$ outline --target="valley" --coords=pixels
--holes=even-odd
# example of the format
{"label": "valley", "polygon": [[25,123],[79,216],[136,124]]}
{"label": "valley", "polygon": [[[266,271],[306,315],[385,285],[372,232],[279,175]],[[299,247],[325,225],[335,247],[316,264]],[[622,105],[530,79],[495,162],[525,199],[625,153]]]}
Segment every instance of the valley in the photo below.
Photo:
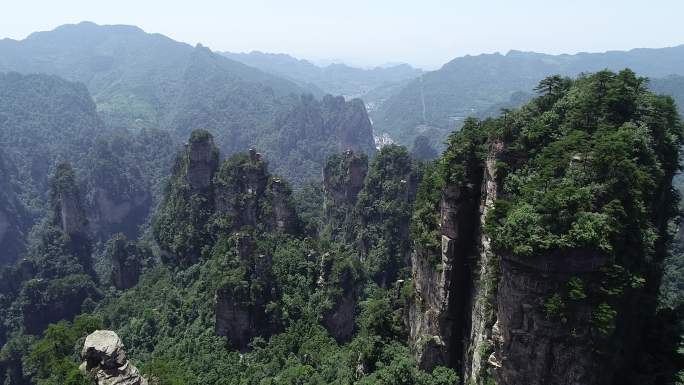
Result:
{"label": "valley", "polygon": [[0,381],[6,385],[406,384],[437,385],[670,385],[684,382],[684,240],[681,228],[681,150],[684,140],[684,46],[561,56],[518,51],[458,57],[431,72],[403,64],[360,69],[343,63],[321,66],[286,54],[218,52],[200,44],[190,45],[132,26],[82,22],[32,34],[23,40],[0,39]]}

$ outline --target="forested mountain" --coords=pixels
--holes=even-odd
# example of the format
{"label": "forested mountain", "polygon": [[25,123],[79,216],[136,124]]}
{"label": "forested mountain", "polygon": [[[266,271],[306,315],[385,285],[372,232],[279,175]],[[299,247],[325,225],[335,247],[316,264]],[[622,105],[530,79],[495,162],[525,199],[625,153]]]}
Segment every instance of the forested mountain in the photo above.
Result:
{"label": "forested mountain", "polygon": [[[83,23],[34,34],[22,41],[0,40],[0,383],[6,385],[227,385],[412,384],[421,385],[681,385],[684,381],[684,231],[681,225],[681,152],[684,136],[680,105],[684,104],[684,46],[664,49],[553,56],[519,52],[460,58],[426,74],[407,66],[364,70],[338,65],[321,67],[280,54],[218,54],[200,45],[194,47],[132,27]],[[413,147],[388,143],[376,150],[366,104],[373,108],[376,130]]]}
{"label": "forested mountain", "polygon": [[453,60],[436,71],[426,73],[396,92],[371,115],[377,135],[385,132],[401,144],[410,145],[418,134],[433,137],[433,145],[440,146],[450,131],[461,126],[467,116],[481,117],[497,115],[502,107],[510,108],[519,106],[530,99],[534,87],[541,79],[554,74],[569,76],[605,69],[617,70],[628,67],[648,78],[659,78],[674,74],[684,75],[684,45],[670,48],[654,49],[636,49],[629,51],[612,51],[604,53],[581,53],[574,55],[550,55],[527,52],[511,51],[504,55],[496,53],[461,57]]}
{"label": "forested mountain", "polygon": [[0,265],[12,262],[24,251],[26,244],[26,234],[29,228],[31,222],[29,214],[23,203],[19,200],[18,188],[16,181],[16,169],[12,169],[8,163],[4,153],[0,147],[0,251]]}
{"label": "forested mountain", "polygon": [[[221,56],[200,45],[193,47],[157,34],[148,34],[136,27],[126,26],[102,26],[86,22],[75,25],[66,25],[49,32],[34,33],[22,41],[0,40],[0,71],[37,72],[58,75],[69,80],[85,83],[93,97],[97,111],[107,127],[127,129],[160,129],[170,132],[175,142],[180,143],[193,129],[207,129],[215,135],[217,144],[224,154],[228,155],[254,147],[274,160],[275,170],[299,184],[308,179],[317,177],[325,157],[336,151],[348,148],[371,153],[374,149],[371,128],[363,104],[356,101],[346,103],[334,98],[325,98],[320,101],[301,95],[309,90],[305,87],[299,87],[295,83]],[[86,124],[95,130],[96,125]]]}
{"label": "forested mountain", "polygon": [[[105,121],[115,126],[159,128],[169,124],[178,109],[193,93],[184,90],[205,75],[206,79],[220,77],[223,90],[239,91],[246,87],[244,94],[253,88],[272,93],[273,97],[303,92],[296,84],[211,53],[208,49],[199,45],[195,47],[175,41],[159,34],[149,34],[136,27],[122,25],[102,26],[87,22],[74,25],[65,25],[48,32],[37,32],[20,41],[5,39],[0,42],[0,71],[16,71],[24,73],[42,73],[58,75],[68,80],[82,82],[88,87]],[[198,69],[210,72],[204,75]]]}
{"label": "forested mountain", "polygon": [[423,72],[406,64],[401,64],[384,67],[377,67],[369,69],[356,68],[343,64],[332,64],[322,67],[305,60],[301,60],[285,54],[273,54],[254,51],[249,53],[237,53],[223,52],[222,55],[245,64],[292,80],[303,86],[312,85],[326,93],[348,97],[359,97],[370,103],[376,99],[372,91],[413,79]]}
{"label": "forested mountain", "polygon": [[677,104],[680,108],[680,113],[684,108],[684,76],[678,75],[671,75],[666,77],[651,79],[648,86],[655,92],[660,94],[672,96]]}
{"label": "forested mountain", "polygon": [[[153,204],[155,192],[160,192],[160,183],[167,173],[169,161],[175,151],[170,136],[164,132],[146,129],[133,134],[126,130],[106,128],[97,113],[96,107],[87,90],[82,84],[66,81],[55,76],[10,74],[0,74],[0,147],[4,161],[2,172],[3,191],[2,210],[7,216],[12,237],[4,236],[2,241],[16,244],[2,249],[2,261],[12,260],[18,257],[16,245],[21,244],[35,221],[45,217],[49,209],[49,177],[55,173],[57,164],[66,160],[73,165],[83,193],[83,205],[90,218],[89,227],[97,239],[107,240],[114,232],[123,232],[133,237],[138,236],[138,226],[144,223]],[[21,231],[17,232],[17,223]]]}
{"label": "forested mountain", "polygon": [[[684,128],[672,98],[651,94],[644,79],[627,70],[616,73],[604,71],[572,79],[553,75],[535,86],[539,95],[520,108],[486,120],[467,119],[462,130],[450,134],[446,150],[434,161],[418,161],[402,146],[388,144],[370,157],[361,151],[341,148],[324,162],[323,179],[294,192],[287,180],[272,173],[268,157],[253,150],[223,157],[216,137],[206,130],[192,130],[186,145],[176,155],[149,233],[137,241],[118,234],[106,243],[103,254],[94,255],[86,193],[70,163],[58,163],[49,182],[49,214],[35,230],[25,261],[1,268],[0,378],[7,384],[92,384],[77,367],[97,377],[99,382],[145,377],[154,384],[460,384],[653,385],[674,383],[684,361],[677,350],[681,334],[681,308],[657,306],[664,261],[671,241],[669,226],[677,213],[672,179],[678,168]],[[321,116],[337,122],[325,104],[345,106],[343,98],[305,99],[290,114],[314,122]],[[111,344],[88,350],[98,333],[87,338],[82,357],[77,354],[85,336],[99,329],[113,330]],[[125,342],[126,358],[96,355],[121,352]]]}

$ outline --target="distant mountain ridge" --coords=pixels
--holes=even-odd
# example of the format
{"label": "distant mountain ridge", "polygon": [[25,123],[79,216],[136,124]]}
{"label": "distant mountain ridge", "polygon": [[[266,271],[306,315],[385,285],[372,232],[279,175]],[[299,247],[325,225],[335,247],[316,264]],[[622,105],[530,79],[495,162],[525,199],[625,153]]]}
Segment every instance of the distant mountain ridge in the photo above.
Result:
{"label": "distant mountain ridge", "polygon": [[369,92],[379,87],[412,79],[424,72],[407,64],[394,64],[386,66],[380,66],[369,69],[358,68],[338,63],[325,66],[318,66],[306,60],[296,58],[286,54],[267,53],[256,51],[248,53],[241,53],[221,52],[223,56],[270,73],[278,75],[294,81],[303,86],[312,85],[318,88],[323,92],[335,95],[343,95],[347,97],[363,97]]}
{"label": "distant mountain ridge", "polygon": [[71,81],[77,81],[86,84],[105,120],[114,125],[133,125],[141,127],[153,127],[167,124],[176,104],[180,103],[184,84],[193,74],[188,73],[189,67],[196,62],[198,56],[215,56],[213,62],[214,70],[224,75],[224,81],[229,81],[235,88],[249,84],[272,90],[274,96],[283,96],[293,93],[297,94],[308,91],[288,81],[218,55],[199,45],[195,47],[178,42],[159,34],[150,34],[137,27],[124,25],[98,25],[88,21],[77,24],[61,26],[52,31],[34,33],[25,39],[19,41],[8,39],[0,40],[0,72],[15,71],[23,73],[41,73],[57,75]]}
{"label": "distant mountain ridge", "polygon": [[[0,41],[0,72],[39,73],[59,76],[69,81],[83,83],[93,97],[97,112],[106,127],[130,130],[162,129],[170,132],[177,143],[184,141],[193,129],[205,129],[213,134],[223,154],[228,155],[254,147],[272,161],[274,169],[291,180],[303,182],[302,178],[318,177],[324,158],[344,146],[367,152],[374,152],[372,132],[364,105],[358,102],[322,103],[331,109],[312,108],[313,103],[303,94],[312,94],[323,100],[323,92],[314,86],[304,85],[224,57],[199,44],[194,47],[158,34],[150,34],[137,27],[121,25],[98,25],[88,21],[77,24],[61,26],[52,31],[35,33],[20,41],[6,39]],[[301,138],[291,136],[303,126],[314,136]],[[293,111],[304,111],[308,113],[288,117]]]}
{"label": "distant mountain ridge", "polygon": [[[572,55],[552,55],[529,52],[511,51],[504,55],[498,53],[459,57],[447,63],[438,70],[426,73],[406,85],[392,95],[372,113],[376,133],[387,133],[402,144],[411,144],[416,135],[426,135],[432,137],[435,145],[440,145],[451,131],[458,128],[465,117],[470,116],[482,117],[498,111],[497,105],[503,107],[516,107],[531,97],[532,90],[542,78],[555,74],[575,76],[583,72],[592,72],[604,69],[617,70],[628,67],[641,75],[658,78],[673,74],[684,75],[684,45],[674,47],[651,49],[641,48],[628,51],[611,51],[603,53],[580,53]],[[520,98],[520,92],[529,93],[528,98]]]}

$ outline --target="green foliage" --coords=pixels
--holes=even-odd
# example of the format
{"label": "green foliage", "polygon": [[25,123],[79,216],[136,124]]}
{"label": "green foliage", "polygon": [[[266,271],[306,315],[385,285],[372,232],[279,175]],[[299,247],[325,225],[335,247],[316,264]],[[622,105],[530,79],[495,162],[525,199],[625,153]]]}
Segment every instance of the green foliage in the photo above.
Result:
{"label": "green foliage", "polygon": [[[204,245],[210,244],[210,237],[205,226],[213,212],[214,203],[212,189],[194,190],[189,181],[189,176],[191,164],[190,154],[196,145],[203,150],[199,144],[200,138],[214,152],[212,156],[215,160],[213,168],[218,160],[218,153],[213,144],[212,136],[207,131],[195,131],[191,136],[191,145],[177,155],[172,174],[166,186],[163,200],[160,207],[157,211],[153,224],[153,234],[160,247],[169,254],[169,259],[177,259],[177,262],[186,265],[196,262],[202,254]],[[211,164],[201,164],[196,167],[212,168]],[[213,175],[214,170],[205,170]]]}
{"label": "green foliage", "polygon": [[401,268],[405,266],[410,246],[408,240],[410,221],[416,186],[419,179],[418,171],[408,152],[404,147],[392,145],[382,147],[371,163],[364,185],[359,195],[356,207],[356,214],[359,219],[356,229],[357,239],[366,269],[372,278],[386,287],[395,279]]}
{"label": "green foliage", "polygon": [[[442,144],[451,132],[460,128],[463,119],[469,117],[485,118],[500,115],[502,108],[516,108],[528,102],[533,96],[533,89],[546,77],[556,74],[561,76],[551,76],[557,90],[566,81],[565,76],[577,76],[583,73],[605,69],[617,71],[627,67],[653,79],[652,88],[659,93],[682,97],[682,77],[669,74],[681,74],[679,50],[666,48],[662,50],[614,52],[599,54],[551,55],[529,52],[512,51],[504,55],[496,53],[456,58],[438,70],[425,73],[420,77],[397,87],[371,112],[376,132],[386,133],[397,142],[409,146],[417,136],[429,136],[435,144]],[[550,84],[542,87],[541,91],[548,92]]]}
{"label": "green foliage", "polygon": [[26,359],[25,370],[29,372],[37,385],[86,385],[92,383],[82,375],[79,370],[80,359],[78,353],[87,335],[102,328],[102,321],[94,316],[84,315],[76,318],[73,323],[63,321],[49,326],[40,339],[33,344]]}
{"label": "green foliage", "polygon": [[571,300],[575,301],[579,301],[588,298],[584,288],[584,284],[582,280],[578,277],[574,277],[569,280],[567,284],[568,296]]}
{"label": "green foliage", "polygon": [[437,258],[440,252],[441,243],[441,239],[438,225],[440,220],[439,209],[439,203],[441,196],[440,180],[437,171],[437,165],[434,163],[429,163],[424,166],[422,179],[417,191],[411,222],[411,234],[415,249],[423,251],[427,255],[432,255],[434,259],[433,263],[440,262],[441,258]]}
{"label": "green foliage", "polygon": [[415,138],[411,152],[414,158],[418,160],[431,160],[436,159],[439,155],[432,145],[430,143],[428,138],[424,136],[419,136]]}
{"label": "green foliage", "polygon": [[558,293],[556,293],[546,300],[544,305],[546,312],[547,317],[562,317],[564,313],[563,313],[565,305],[561,297]]}
{"label": "green foliage", "polygon": [[604,335],[609,335],[615,327],[615,318],[617,314],[617,311],[609,305],[605,303],[600,303],[594,311],[592,315],[592,320],[594,328],[600,333]]}
{"label": "green foliage", "polygon": [[475,199],[480,191],[473,191],[473,186],[479,185],[482,174],[482,164],[484,157],[486,140],[491,129],[489,122],[482,123],[472,119],[467,119],[462,129],[451,134],[448,139],[447,148],[439,159],[433,163],[425,166],[421,183],[418,188],[411,224],[411,232],[415,246],[436,265],[442,260],[439,258],[441,242],[439,226],[440,219],[440,209],[439,205],[442,194],[447,187],[458,188],[463,199]]}
{"label": "green foliage", "polygon": [[653,205],[658,192],[667,195],[668,199],[656,198],[663,202],[674,202],[676,197],[668,188],[672,176],[677,168],[677,151],[682,139],[681,126],[671,99],[652,95],[644,87],[645,81],[626,70],[616,74],[605,71],[581,77],[573,82],[560,78],[550,78],[539,86],[546,93],[526,107],[496,120],[510,144],[506,157],[509,161],[504,183],[507,202],[505,212],[500,210],[491,228],[497,250],[521,256],[539,255],[562,249],[591,248],[616,257],[618,261],[630,266],[654,252],[658,238],[656,234],[663,223],[660,219],[661,212],[669,218],[674,212],[674,205],[656,211]]}
{"label": "green foliage", "polygon": [[320,232],[321,238],[333,241],[339,241],[350,242],[354,237],[355,225],[358,219],[353,207],[357,203],[359,194],[362,189],[368,170],[368,157],[364,154],[360,154],[350,151],[346,151],[341,154],[333,154],[327,158],[323,171],[324,196],[323,205],[324,224]]}
{"label": "green foliage", "polygon": [[319,229],[323,226],[323,214],[322,210],[324,199],[324,192],[320,183],[316,182],[309,182],[294,192],[293,196],[295,208],[302,222],[304,233],[313,235],[318,233]]}

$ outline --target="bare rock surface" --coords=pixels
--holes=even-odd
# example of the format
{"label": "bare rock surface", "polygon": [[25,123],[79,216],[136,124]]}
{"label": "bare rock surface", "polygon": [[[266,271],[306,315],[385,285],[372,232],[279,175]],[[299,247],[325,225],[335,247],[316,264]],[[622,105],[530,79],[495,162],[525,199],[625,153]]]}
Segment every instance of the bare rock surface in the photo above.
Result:
{"label": "bare rock surface", "polygon": [[83,362],[80,369],[85,373],[94,376],[98,385],[147,385],[148,383],[146,379],[142,377],[137,368],[128,361],[124,349],[123,343],[115,332],[107,330],[98,330],[88,335],[86,339],[81,354]]}

